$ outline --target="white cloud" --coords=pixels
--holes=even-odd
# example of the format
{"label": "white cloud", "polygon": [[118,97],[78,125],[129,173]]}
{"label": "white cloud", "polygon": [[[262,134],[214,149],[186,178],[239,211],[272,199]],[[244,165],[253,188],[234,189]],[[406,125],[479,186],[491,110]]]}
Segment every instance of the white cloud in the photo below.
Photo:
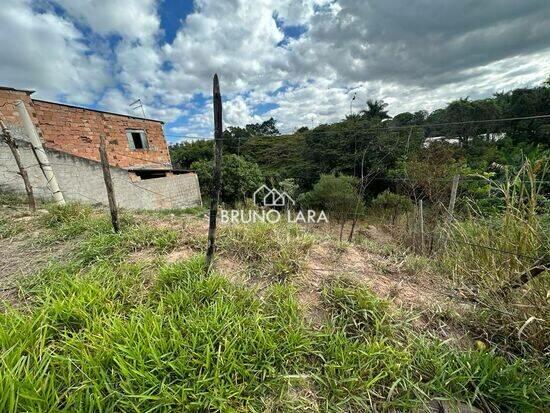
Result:
{"label": "white cloud", "polygon": [[225,126],[241,126],[246,124],[253,123],[261,122],[262,118],[256,115],[256,116],[252,114],[252,110],[242,96],[238,96],[233,99],[225,102],[223,109],[224,119]]}
{"label": "white cloud", "polygon": [[[483,97],[496,91],[538,83],[550,73],[550,8],[546,1],[491,0],[467,9],[459,2],[448,0],[435,6],[432,1],[423,0],[423,7],[396,0],[382,2],[355,0],[196,0],[194,11],[185,18],[173,42],[163,43],[158,10],[165,2],[158,0],[83,0],[78,2],[69,0],[15,0],[0,8],[0,34],[4,55],[0,67],[0,84],[38,89],[43,97],[61,97],[80,104],[98,103],[102,108],[129,113],[128,103],[140,97],[148,115],[170,122],[178,120],[177,134],[211,136],[211,94],[212,74],[220,74],[226,125],[242,125],[274,116],[282,131],[340,120],[348,113],[351,93],[356,92],[355,112],[363,107],[367,98],[386,99],[391,115],[404,110],[435,109],[460,96]],[[284,36],[289,26],[302,26],[305,31],[297,40]],[[271,103],[278,106],[261,116],[257,115],[258,104]],[[62,7],[66,14],[56,16],[52,3]],[[86,39],[77,28],[83,26],[93,34]],[[43,5],[41,12],[36,11],[35,3]]]}
{"label": "white cloud", "polygon": [[4,3],[0,9],[0,43],[2,47],[2,60],[0,64],[0,84],[17,87],[36,89],[39,97],[57,99],[65,94],[69,101],[76,103],[84,103],[92,101],[102,89],[110,83],[108,63],[100,55],[96,54],[84,43],[82,35],[71,22],[51,13],[39,13],[32,10],[31,1],[15,0]]}
{"label": "white cloud", "polygon": [[136,39],[147,40],[154,36],[157,32],[159,27],[160,21],[157,14],[157,0],[52,0],[57,4],[63,8],[67,13],[82,23],[88,26],[96,33],[101,35],[114,34],[119,34],[127,38]]}

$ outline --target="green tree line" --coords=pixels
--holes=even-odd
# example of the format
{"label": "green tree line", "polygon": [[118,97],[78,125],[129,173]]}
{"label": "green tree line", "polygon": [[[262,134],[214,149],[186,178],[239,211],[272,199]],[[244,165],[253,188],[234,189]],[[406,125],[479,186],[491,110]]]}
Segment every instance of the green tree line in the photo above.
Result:
{"label": "green tree line", "polygon": [[[227,189],[221,196],[227,202],[233,202],[247,196],[255,183],[261,181],[276,186],[282,181],[292,179],[298,186],[298,193],[310,192],[323,174],[351,176],[370,183],[362,194],[366,201],[389,189],[405,193],[412,198],[421,197],[434,201],[447,195],[450,180],[455,173],[470,174],[488,174],[493,177],[504,176],[508,168],[517,168],[525,157],[535,159],[547,156],[550,140],[550,118],[515,119],[550,114],[550,78],[539,86],[497,93],[488,98],[475,100],[467,97],[456,100],[430,113],[423,110],[399,113],[391,118],[388,114],[388,105],[381,100],[368,100],[363,110],[336,123],[321,125],[313,129],[303,127],[291,134],[280,134],[273,118],[262,123],[250,124],[243,127],[229,127],[224,132],[223,150],[230,165],[227,178],[235,192]],[[208,170],[213,153],[213,140],[172,145],[170,149],[173,162],[180,167],[198,170],[203,186],[208,183]],[[480,186],[471,188],[473,194],[480,191]]]}

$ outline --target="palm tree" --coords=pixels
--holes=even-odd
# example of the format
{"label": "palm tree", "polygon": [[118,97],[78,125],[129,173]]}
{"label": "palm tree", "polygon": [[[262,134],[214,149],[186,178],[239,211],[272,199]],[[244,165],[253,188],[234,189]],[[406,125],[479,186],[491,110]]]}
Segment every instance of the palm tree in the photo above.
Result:
{"label": "palm tree", "polygon": [[360,111],[365,118],[370,119],[376,118],[381,119],[386,119],[390,117],[387,113],[387,110],[383,110],[389,105],[382,100],[373,100],[369,99],[367,102],[367,110]]}

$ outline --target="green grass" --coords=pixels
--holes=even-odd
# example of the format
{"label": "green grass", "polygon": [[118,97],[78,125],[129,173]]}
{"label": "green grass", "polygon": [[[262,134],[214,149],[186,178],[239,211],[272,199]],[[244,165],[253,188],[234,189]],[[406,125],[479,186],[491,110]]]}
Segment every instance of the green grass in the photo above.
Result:
{"label": "green grass", "polygon": [[548,404],[548,371],[539,365],[520,361],[508,361],[490,351],[457,351],[435,340],[411,335],[400,318],[382,301],[365,289],[345,282],[337,282],[326,288],[323,297],[331,315],[330,322],[320,330],[311,330],[304,322],[292,287],[282,284],[271,287],[260,302],[254,291],[236,287],[219,275],[204,276],[202,257],[198,256],[187,261],[161,265],[148,283],[142,265],[103,261],[83,270],[79,263],[52,266],[23,287],[33,304],[27,311],[11,309],[0,314],[0,411],[264,411],[269,408],[282,411],[300,407],[322,411],[357,411],[413,408],[433,397],[456,399],[479,406],[485,403],[495,408],[514,411],[535,411]]}
{"label": "green grass", "polygon": [[21,233],[25,230],[25,226],[22,222],[14,221],[12,217],[12,219],[7,219],[0,217],[0,239],[13,237]]}
{"label": "green grass", "polygon": [[127,258],[129,253],[147,249],[152,249],[159,253],[170,251],[178,245],[180,235],[176,230],[163,228],[156,228],[141,224],[129,228],[119,233],[105,232],[94,233],[80,243],[76,252],[77,259],[84,265],[100,261],[123,261]]}
{"label": "green grass", "polygon": [[275,225],[267,223],[257,222],[258,223],[229,225],[220,227],[219,249],[221,253],[237,258],[242,261],[247,263],[250,273],[255,276],[262,276],[270,279],[283,280],[300,273],[304,268],[309,250],[313,244],[314,238],[297,225],[293,224],[280,223]]}
{"label": "green grass", "polygon": [[[324,286],[320,299],[329,316],[324,325],[312,327],[298,305],[296,289],[288,281],[303,269],[304,258],[315,239],[295,226],[256,225],[223,227],[220,236],[220,254],[232,254],[248,263],[252,273],[269,276],[276,282],[259,292],[230,283],[222,274],[205,275],[203,257],[198,255],[184,261],[167,264],[161,256],[182,242],[178,231],[127,221],[119,234],[112,233],[105,216],[83,206],[53,207],[40,223],[55,235],[75,245],[70,261],[53,263],[38,274],[22,280],[21,293],[26,305],[0,312],[0,411],[101,411],[106,412],[237,411],[407,411],[420,407],[435,398],[455,400],[494,411],[542,411],[549,403],[550,373],[547,361],[534,357],[523,359],[503,357],[496,349],[458,349],[427,335],[419,335],[411,329],[409,314],[397,311],[366,288],[343,278]],[[154,261],[128,262],[128,254],[145,249],[159,254]]]}
{"label": "green grass", "polygon": [[206,203],[202,206],[198,206],[185,208],[177,208],[157,210],[146,210],[142,211],[143,213],[155,216],[163,217],[170,216],[176,216],[178,217],[188,215],[196,217],[202,217],[209,212],[208,208],[204,205],[208,205]]}

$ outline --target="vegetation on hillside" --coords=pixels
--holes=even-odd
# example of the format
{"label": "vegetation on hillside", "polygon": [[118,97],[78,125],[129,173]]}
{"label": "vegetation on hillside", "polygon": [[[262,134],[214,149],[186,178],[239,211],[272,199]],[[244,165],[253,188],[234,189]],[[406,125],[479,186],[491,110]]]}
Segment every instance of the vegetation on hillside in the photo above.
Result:
{"label": "vegetation on hillside", "polygon": [[[389,119],[387,114],[388,106],[382,101],[368,101],[365,109],[358,114],[347,116],[343,121],[328,125],[321,125],[313,129],[301,128],[294,134],[279,135],[273,119],[244,127],[230,127],[224,133],[224,153],[235,154],[259,165],[268,183],[275,185],[286,178],[292,178],[299,184],[301,193],[310,190],[323,174],[341,174],[360,178],[368,175],[371,179],[364,195],[367,202],[386,189],[399,190],[397,178],[414,185],[419,175],[425,180],[446,179],[457,173],[493,174],[497,178],[504,178],[503,167],[508,166],[519,169],[525,157],[540,160],[548,150],[550,139],[550,122],[549,118],[516,119],[550,114],[550,80],[539,86],[499,93],[489,98],[477,100],[466,98],[460,99],[430,113],[422,111],[400,113]],[[194,161],[212,159],[212,141],[200,141],[171,146],[172,161],[189,168]],[[438,145],[428,145],[429,137],[440,137]],[[458,144],[452,144],[453,140],[458,140]]]}

